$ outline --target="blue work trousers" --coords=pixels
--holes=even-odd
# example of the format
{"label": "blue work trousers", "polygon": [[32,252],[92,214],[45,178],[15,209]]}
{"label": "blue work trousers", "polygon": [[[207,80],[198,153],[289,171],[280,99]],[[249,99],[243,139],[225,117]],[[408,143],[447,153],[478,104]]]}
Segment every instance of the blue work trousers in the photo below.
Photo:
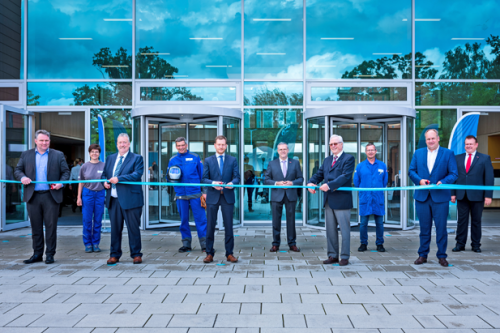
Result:
{"label": "blue work trousers", "polygon": [[102,218],[103,218],[105,198],[105,190],[97,191],[92,191],[85,187],[84,186],[82,193],[82,204],[83,226],[83,242],[85,246],[99,245],[101,236]]}
{"label": "blue work trousers", "polygon": [[424,202],[416,201],[416,211],[419,219],[420,229],[420,246],[418,252],[420,257],[427,258],[429,251],[431,239],[432,225],[432,221],[434,221],[436,232],[436,241],[438,250],[437,253],[437,258],[446,258],[447,256],[446,252],[448,239],[447,228],[447,219],[449,211],[449,202],[434,202],[429,195]]}
{"label": "blue work trousers", "polygon": [[194,218],[197,230],[198,238],[206,238],[207,221],[205,209],[201,205],[201,201],[199,197],[194,199],[185,200],[177,199],[176,201],[178,210],[180,214],[181,220],[180,230],[182,238],[183,239],[189,238],[190,240],[192,237],[191,232],[189,224],[189,210],[190,206],[193,213]]}
{"label": "blue work trousers", "polygon": [[[365,215],[367,216],[360,216],[360,243],[363,244],[368,245],[368,224],[370,215]],[[376,245],[381,245],[384,243],[383,232],[384,232],[383,217],[382,215],[377,215],[373,214],[375,219],[376,229]]]}

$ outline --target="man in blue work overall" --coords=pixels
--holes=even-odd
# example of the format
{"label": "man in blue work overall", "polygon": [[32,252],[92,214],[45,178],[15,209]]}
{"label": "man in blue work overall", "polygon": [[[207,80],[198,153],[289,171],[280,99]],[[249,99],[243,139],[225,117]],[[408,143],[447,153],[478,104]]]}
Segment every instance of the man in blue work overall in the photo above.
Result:
{"label": "man in blue work overall", "polygon": [[[201,250],[205,253],[206,247],[206,238],[207,220],[205,210],[201,205],[202,188],[198,186],[174,186],[174,190],[176,194],[176,201],[181,220],[180,230],[182,238],[182,246],[178,252],[187,252],[192,250],[191,244],[192,238],[189,223],[189,207],[192,210],[200,243]],[[188,151],[185,137],[178,137],[175,141],[178,154],[172,157],[169,162],[167,175],[170,181],[175,181],[181,183],[191,183],[200,184],[203,173],[203,165],[198,155]]]}
{"label": "man in blue work overall", "polygon": [[[368,233],[367,233],[369,217],[373,214],[376,226],[376,243],[378,252],[385,252],[383,235],[384,229],[383,223],[385,212],[385,203],[383,191],[359,191],[359,214],[361,218],[360,227],[360,240],[361,244],[357,251],[363,252],[367,250],[368,240]],[[368,143],[365,148],[367,159],[359,164],[356,168],[354,175],[354,186],[360,188],[386,188],[388,180],[388,174],[386,164],[381,161],[376,159],[377,150],[373,143]]]}

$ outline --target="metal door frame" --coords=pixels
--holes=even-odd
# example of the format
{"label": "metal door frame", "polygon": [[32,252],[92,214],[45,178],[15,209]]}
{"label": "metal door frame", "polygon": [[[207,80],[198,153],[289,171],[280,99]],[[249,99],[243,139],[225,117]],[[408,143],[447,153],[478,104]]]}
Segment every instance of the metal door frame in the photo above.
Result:
{"label": "metal door frame", "polygon": [[[2,104],[0,104],[0,137],[2,141],[0,145],[0,161],[2,161],[0,170],[1,170],[0,176],[4,178],[6,171],[6,149],[3,147],[6,143],[6,116],[7,112],[11,112],[27,116],[26,117],[25,129],[27,132],[27,149],[31,149],[32,146],[31,121],[32,112]],[[7,225],[6,222],[6,183],[2,183],[0,194],[1,208],[0,217],[1,221],[0,226],[0,231],[6,231],[13,230],[30,226],[29,216],[28,218],[26,203],[25,206],[25,216],[27,216],[27,220]]]}

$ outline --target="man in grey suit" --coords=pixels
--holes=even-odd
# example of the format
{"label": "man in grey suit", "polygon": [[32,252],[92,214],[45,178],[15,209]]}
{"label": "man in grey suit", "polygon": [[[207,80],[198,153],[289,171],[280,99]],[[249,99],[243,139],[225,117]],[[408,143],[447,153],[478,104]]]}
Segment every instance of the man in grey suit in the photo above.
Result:
{"label": "man in grey suit", "polygon": [[281,221],[283,206],[285,204],[286,216],[288,245],[291,251],[298,252],[301,250],[296,246],[295,214],[295,209],[298,197],[296,188],[288,188],[285,186],[298,185],[302,185],[304,180],[299,161],[287,158],[289,150],[287,143],[282,142],[278,144],[278,150],[279,158],[270,162],[265,173],[265,185],[272,185],[281,186],[284,188],[273,188],[271,192],[272,212],[273,238],[272,248],[270,252],[279,252],[281,227]]}
{"label": "man in grey suit", "polygon": [[[352,187],[352,178],[354,170],[355,160],[353,156],[349,155],[343,151],[343,140],[341,136],[337,135],[332,135],[329,143],[332,154],[324,160],[323,164],[313,176],[309,179],[308,186],[314,186],[324,180],[324,183],[320,186],[319,190],[325,192],[323,205],[325,208],[325,219],[327,238],[328,259],[322,262],[325,264],[332,264],[337,263],[341,266],[347,265],[350,257],[350,211],[353,206],[353,200],[351,191],[335,191],[341,187]],[[339,262],[339,248],[338,231],[337,226],[339,226],[342,234],[342,243]],[[315,193],[315,189],[308,189],[310,193]]]}

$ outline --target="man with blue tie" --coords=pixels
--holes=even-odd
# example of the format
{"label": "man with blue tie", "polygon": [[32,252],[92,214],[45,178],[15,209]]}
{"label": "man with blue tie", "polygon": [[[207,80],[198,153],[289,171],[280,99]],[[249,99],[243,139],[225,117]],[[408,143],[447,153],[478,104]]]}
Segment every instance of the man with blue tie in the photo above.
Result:
{"label": "man with blue tie", "polygon": [[225,136],[220,135],[215,138],[215,144],[216,154],[205,159],[203,170],[203,174],[202,183],[209,184],[226,185],[220,186],[208,187],[206,196],[207,214],[207,228],[206,257],[203,263],[211,263],[214,259],[214,236],[219,206],[221,209],[225,232],[225,254],[228,261],[234,263],[239,260],[233,256],[234,245],[233,224],[233,216],[235,199],[234,187],[230,186],[240,184],[240,175],[236,158],[225,153],[227,146],[227,140]]}
{"label": "man with blue tie", "polygon": [[[419,256],[413,264],[420,265],[427,262],[431,238],[432,222],[434,220],[436,232],[436,241],[438,249],[437,253],[437,257],[441,266],[445,267],[449,266],[446,253],[448,237],[447,232],[447,219],[449,211],[449,202],[451,195],[451,190],[432,190],[425,189],[421,190],[416,190],[414,195],[416,210],[419,219],[420,227],[420,246],[418,251]],[[458,174],[456,160],[453,151],[439,146],[440,137],[437,130],[433,129],[428,129],[425,134],[427,148],[423,148],[416,150],[412,159],[408,175],[414,183],[421,186],[433,184],[439,185],[444,184],[452,184],[456,181]]]}
{"label": "man with blue tie", "polygon": [[121,246],[124,221],[126,222],[128,234],[130,251],[130,255],[133,260],[133,264],[138,264],[142,263],[140,226],[141,220],[142,210],[144,203],[142,186],[138,185],[120,184],[120,182],[141,182],[144,171],[144,165],[142,156],[133,153],[129,151],[130,145],[129,135],[125,133],[118,134],[117,143],[118,153],[109,156],[106,160],[102,175],[102,179],[109,179],[104,184],[106,191],[106,199],[105,204],[109,211],[111,227],[111,236],[110,257],[107,262],[108,265],[116,264],[119,260],[122,254]]}

